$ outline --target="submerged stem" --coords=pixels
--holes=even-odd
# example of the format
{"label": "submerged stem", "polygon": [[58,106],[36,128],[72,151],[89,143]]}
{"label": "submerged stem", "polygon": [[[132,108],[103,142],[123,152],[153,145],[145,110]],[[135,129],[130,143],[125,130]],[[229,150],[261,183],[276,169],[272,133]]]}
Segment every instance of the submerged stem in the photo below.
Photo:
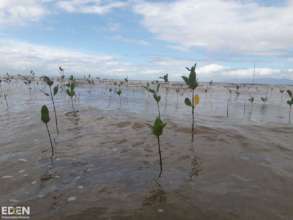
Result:
{"label": "submerged stem", "polygon": [[73,97],[71,97],[71,101],[73,112],[75,112],[75,110],[73,102]]}
{"label": "submerged stem", "polygon": [[54,149],[51,136],[48,126],[48,125],[49,124],[45,123],[49,138],[51,147],[51,157],[53,157],[55,152],[54,153]]}

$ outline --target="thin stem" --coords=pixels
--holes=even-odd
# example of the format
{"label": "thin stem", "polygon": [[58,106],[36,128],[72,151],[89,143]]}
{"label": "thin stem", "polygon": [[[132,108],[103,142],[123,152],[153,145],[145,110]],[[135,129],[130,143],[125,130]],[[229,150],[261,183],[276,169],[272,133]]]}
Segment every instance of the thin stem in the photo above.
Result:
{"label": "thin stem", "polygon": [[291,122],[291,117],[292,105],[290,105],[289,114],[289,125]]}
{"label": "thin stem", "polygon": [[160,110],[160,106],[158,101],[157,104],[157,106],[159,118],[161,118]]}
{"label": "thin stem", "polygon": [[195,120],[194,113],[194,103],[195,105],[194,100],[194,95],[195,91],[193,88],[192,97],[192,142],[194,142],[194,124]]}
{"label": "thin stem", "polygon": [[8,105],[7,96],[8,95],[4,94],[4,97],[7,108],[7,110],[9,106]]}
{"label": "thin stem", "polygon": [[163,168],[162,157],[161,153],[160,138],[161,137],[157,136],[158,148],[159,157],[160,161],[160,172],[158,178],[160,178],[162,174]]}
{"label": "thin stem", "polygon": [[121,96],[119,94],[119,99],[120,107],[121,109],[121,103],[122,105],[121,100]]}
{"label": "thin stem", "polygon": [[53,143],[52,142],[51,135],[49,130],[48,125],[49,124],[45,123],[49,138],[51,147],[51,157],[53,157],[55,152],[54,151]]}
{"label": "thin stem", "polygon": [[59,131],[58,124],[57,114],[55,106],[54,97],[53,96],[51,86],[50,89],[50,94],[53,106],[54,113],[55,117],[55,122],[57,134],[59,135]]}
{"label": "thin stem", "polygon": [[75,112],[73,101],[73,97],[71,97],[71,101],[73,112]]}

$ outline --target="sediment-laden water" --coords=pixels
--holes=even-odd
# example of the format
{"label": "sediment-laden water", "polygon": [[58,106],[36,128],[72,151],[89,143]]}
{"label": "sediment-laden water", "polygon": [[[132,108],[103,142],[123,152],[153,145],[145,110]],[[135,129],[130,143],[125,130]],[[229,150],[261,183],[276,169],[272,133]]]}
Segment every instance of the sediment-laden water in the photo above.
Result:
{"label": "sediment-laden water", "polygon": [[[184,105],[184,98],[191,95],[187,90],[176,95],[175,89],[161,89],[162,99],[161,103],[162,117],[168,123],[161,140],[164,168],[162,177],[158,180],[159,167],[156,138],[151,134],[149,126],[156,116],[156,107],[151,97],[142,88],[131,86],[123,89],[121,106],[117,95],[108,93],[109,85],[97,84],[93,87],[81,85],[77,88],[78,96],[74,103],[79,112],[72,114],[70,100],[62,91],[55,97],[59,123],[60,135],[56,135],[53,110],[49,98],[41,93],[39,89],[46,90],[44,85],[33,85],[31,91],[20,82],[14,82],[9,85],[2,85],[8,94],[8,110],[3,100],[0,107],[0,206],[22,205],[31,207],[31,219],[43,220],[60,219],[76,220],[85,219],[226,219],[293,219],[293,126],[288,123],[288,107],[286,94],[282,95],[276,86],[273,90],[268,86],[241,87],[239,97],[235,93],[234,87],[231,97],[224,85],[213,85],[206,94],[203,87],[197,91],[202,100],[196,110],[197,125],[194,144],[191,144],[191,109]],[[56,141],[56,158],[50,161],[50,145],[46,129],[40,118],[40,107],[46,103],[50,109],[51,119],[49,127]],[[257,101],[252,105],[247,99],[253,95]],[[259,97],[268,97],[267,103],[263,104]],[[229,107],[227,116],[227,102]]]}

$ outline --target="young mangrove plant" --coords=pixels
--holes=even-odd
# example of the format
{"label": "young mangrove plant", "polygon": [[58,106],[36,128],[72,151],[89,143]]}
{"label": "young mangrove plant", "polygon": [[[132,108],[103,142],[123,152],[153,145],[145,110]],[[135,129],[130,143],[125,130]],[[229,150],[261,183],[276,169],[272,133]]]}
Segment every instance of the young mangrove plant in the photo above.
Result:
{"label": "young mangrove plant", "polygon": [[51,99],[51,100],[53,107],[55,119],[55,123],[57,134],[59,134],[59,130],[58,123],[57,113],[56,109],[55,104],[54,96],[56,96],[58,92],[59,86],[59,85],[54,86],[52,91],[52,87],[54,83],[53,79],[52,81],[48,76],[43,76],[42,78],[47,85],[48,85],[49,89],[49,94],[42,91],[45,95],[50,97]]}
{"label": "young mangrove plant", "polygon": [[156,89],[152,89],[148,83],[147,86],[144,86],[145,89],[152,94],[155,101],[157,105],[158,115],[155,120],[152,126],[150,126],[153,134],[154,135],[156,136],[158,145],[158,150],[160,165],[160,170],[158,178],[160,178],[162,174],[163,170],[162,154],[160,141],[160,137],[163,133],[164,128],[166,125],[166,123],[165,123],[161,120],[160,105],[161,96],[159,94],[160,84],[158,83],[156,87]]}
{"label": "young mangrove plant", "polygon": [[188,77],[186,76],[182,76],[182,78],[187,86],[192,90],[192,94],[191,101],[189,98],[185,98],[185,104],[190,107],[191,107],[192,111],[192,142],[194,142],[194,130],[195,118],[194,114],[195,106],[194,100],[195,95],[195,91],[198,86],[198,83],[196,73],[196,64],[190,68],[185,68],[190,72]]}
{"label": "young mangrove plant", "polygon": [[155,119],[155,120],[153,125],[151,127],[153,135],[155,135],[157,139],[158,149],[159,158],[160,166],[160,171],[158,177],[159,178],[161,177],[163,170],[162,153],[161,148],[160,137],[163,133],[163,130],[166,125],[167,124],[163,122],[159,116]]}
{"label": "young mangrove plant", "polygon": [[76,95],[75,90],[75,79],[72,74],[69,79],[69,81],[66,85],[67,89],[66,90],[67,95],[70,97],[73,111],[74,113],[75,111],[73,100],[73,97]]}
{"label": "young mangrove plant", "polygon": [[289,104],[289,123],[291,123],[291,114],[293,102],[293,94],[291,90],[287,90],[287,93],[290,99],[288,100],[287,101],[288,106]]}
{"label": "young mangrove plant", "polygon": [[48,126],[48,122],[50,121],[49,111],[46,105],[43,105],[41,109],[41,119],[44,124],[45,124],[49,138],[51,147],[51,157],[52,159],[55,153],[53,144],[51,134]]}

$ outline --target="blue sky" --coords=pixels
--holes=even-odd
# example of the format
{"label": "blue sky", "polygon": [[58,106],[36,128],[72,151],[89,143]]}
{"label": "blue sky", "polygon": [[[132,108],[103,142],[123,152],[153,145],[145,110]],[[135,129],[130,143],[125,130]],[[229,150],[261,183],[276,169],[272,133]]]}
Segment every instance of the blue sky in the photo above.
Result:
{"label": "blue sky", "polygon": [[101,0],[0,0],[0,54],[3,59],[0,62],[0,73],[28,73],[31,69],[40,74],[58,74],[58,65],[63,66],[67,73],[84,74],[90,74],[104,77],[123,78],[127,76],[134,79],[152,79],[163,73],[169,73],[171,79],[176,80],[185,72],[185,66],[191,66],[195,61],[199,64],[198,73],[201,80],[215,80],[242,79],[251,77],[255,63],[258,77],[293,79],[293,1],[259,0],[183,0],[177,1]]}

